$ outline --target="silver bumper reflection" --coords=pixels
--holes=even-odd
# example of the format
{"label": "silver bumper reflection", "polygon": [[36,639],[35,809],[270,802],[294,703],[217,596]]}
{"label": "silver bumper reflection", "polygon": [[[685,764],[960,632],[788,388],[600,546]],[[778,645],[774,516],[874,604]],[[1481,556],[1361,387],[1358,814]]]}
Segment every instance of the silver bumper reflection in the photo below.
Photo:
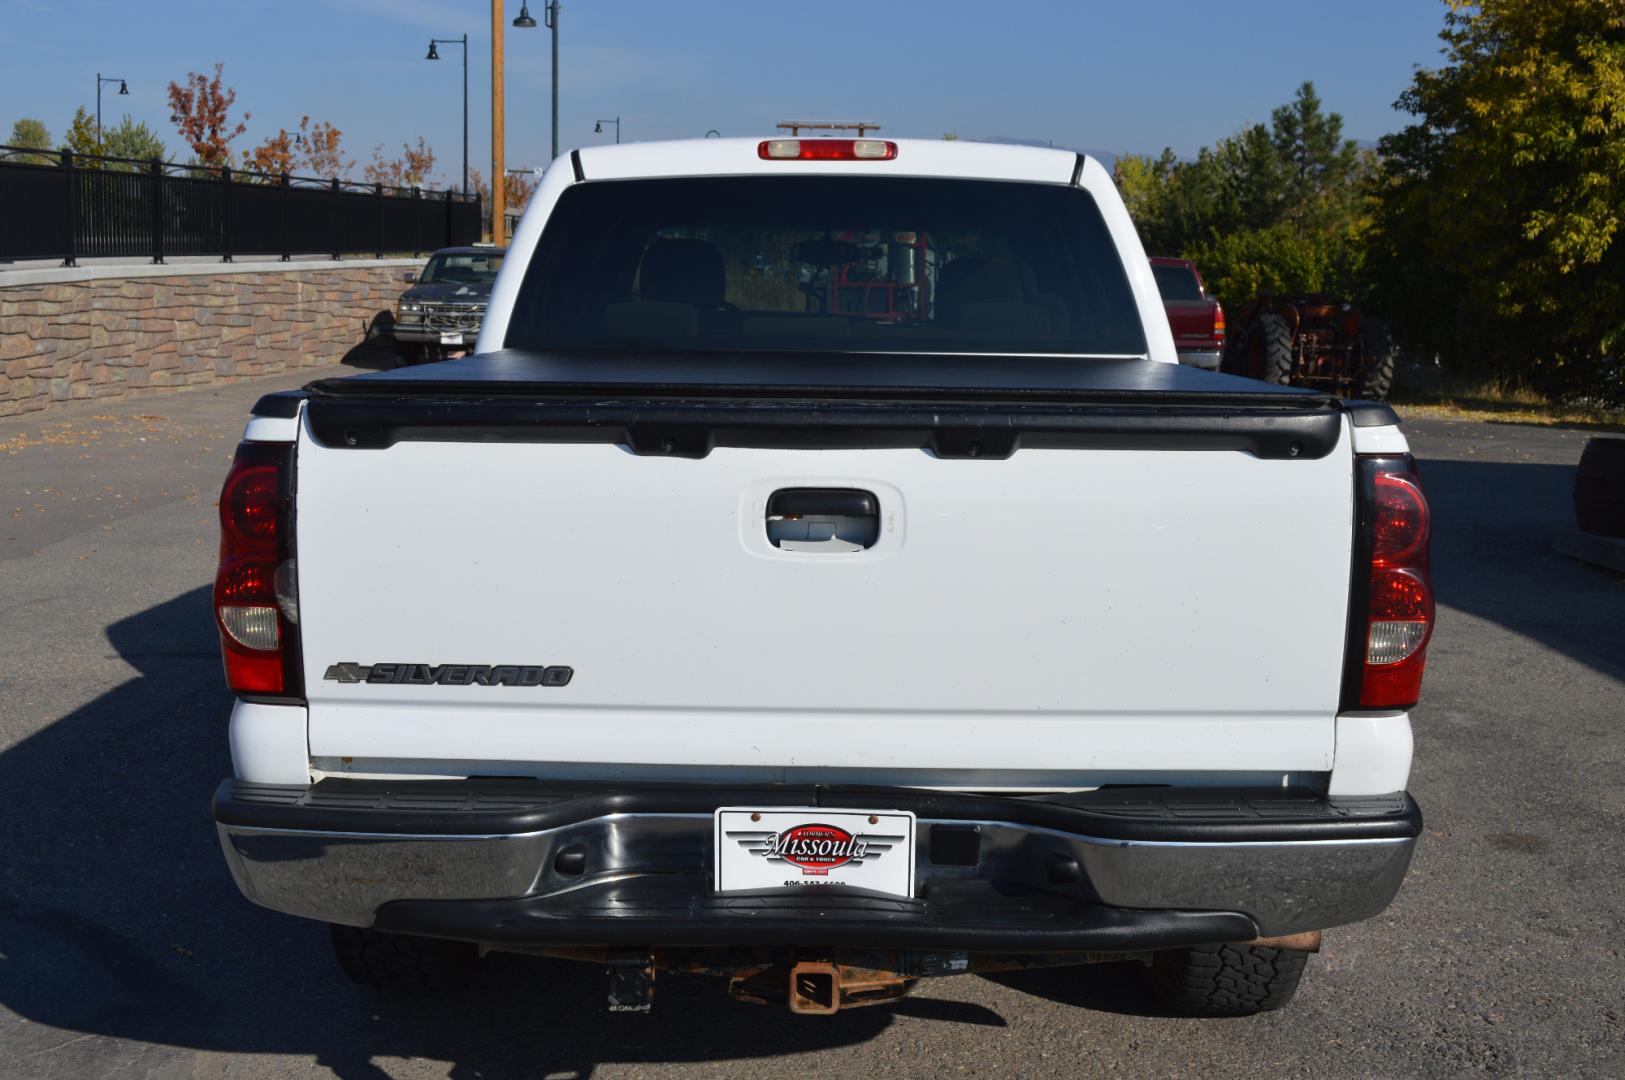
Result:
{"label": "silver bumper reflection", "polygon": [[[240,888],[251,901],[284,913],[355,926],[371,926],[379,906],[398,900],[483,900],[559,894],[583,885],[644,874],[707,871],[712,863],[710,814],[613,814],[550,830],[510,835],[408,835],[340,833],[217,826],[227,862]],[[1124,908],[1239,911],[1252,917],[1265,937],[1327,928],[1372,917],[1395,897],[1412,856],[1414,839],[1394,839],[1234,843],[1177,843],[1107,840],[1000,822],[980,822],[981,859],[977,866],[934,866],[928,857],[931,820],[921,819],[917,833],[916,878],[923,895],[933,881],[980,879],[1028,882],[1077,898]],[[1057,856],[1071,856],[1082,870],[1080,881],[1049,885],[1044,875]],[[568,848],[573,858],[558,861],[568,869],[580,868],[574,851],[585,852],[583,872],[561,873],[554,861]]]}

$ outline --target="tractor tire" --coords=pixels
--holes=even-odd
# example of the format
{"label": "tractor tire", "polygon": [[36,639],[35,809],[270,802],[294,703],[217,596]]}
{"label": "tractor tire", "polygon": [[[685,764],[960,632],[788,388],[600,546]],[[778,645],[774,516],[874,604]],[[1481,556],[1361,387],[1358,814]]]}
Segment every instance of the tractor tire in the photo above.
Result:
{"label": "tractor tire", "polygon": [[1625,438],[1591,438],[1586,445],[1576,470],[1573,494],[1576,522],[1582,531],[1604,536],[1625,537]]}
{"label": "tractor tire", "polygon": [[1309,954],[1303,951],[1239,944],[1220,944],[1155,952],[1148,973],[1152,993],[1165,1008],[1187,1014],[1223,1017],[1245,1016],[1280,1009],[1289,1003],[1296,990]]}
{"label": "tractor tire", "polygon": [[1221,373],[1244,376],[1248,375],[1246,359],[1246,334],[1238,328],[1228,333],[1223,347],[1219,369]]}
{"label": "tractor tire", "polygon": [[334,954],[342,970],[353,982],[369,988],[390,992],[434,991],[463,985],[471,979],[479,958],[478,945],[469,943],[397,934],[330,923]]}
{"label": "tractor tire", "polygon": [[1396,362],[1391,334],[1385,321],[1375,319],[1365,319],[1362,331],[1362,369],[1355,389],[1359,399],[1384,401],[1393,383]]}
{"label": "tractor tire", "polygon": [[1290,384],[1293,369],[1293,350],[1292,335],[1285,320],[1278,315],[1266,313],[1258,317],[1248,329],[1243,360],[1245,367],[1243,373],[1266,382],[1284,385]]}

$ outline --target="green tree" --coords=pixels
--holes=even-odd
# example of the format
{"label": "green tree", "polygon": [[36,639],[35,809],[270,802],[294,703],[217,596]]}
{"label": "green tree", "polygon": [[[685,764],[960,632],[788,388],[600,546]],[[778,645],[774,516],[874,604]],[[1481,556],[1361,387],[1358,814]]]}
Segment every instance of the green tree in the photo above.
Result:
{"label": "green tree", "polygon": [[1625,247],[1619,239],[1625,196],[1625,8],[1616,0],[1447,0],[1444,67],[1418,71],[1397,103],[1415,122],[1383,141],[1384,166],[1371,257],[1388,302],[1407,338],[1459,365],[1519,379],[1548,392],[1625,400],[1618,355],[1625,340]]}
{"label": "green tree", "polygon": [[104,153],[108,156],[146,161],[156,158],[160,160],[167,160],[167,149],[157,133],[144,123],[135,123],[130,115],[124,115],[116,126],[107,127],[104,132]]}
{"label": "green tree", "polygon": [[102,153],[101,145],[94,116],[82,106],[77,108],[70,124],[64,147],[76,154],[96,155]]}
{"label": "green tree", "polygon": [[1357,296],[1361,291],[1362,243],[1367,212],[1363,193],[1370,170],[1370,156],[1361,156],[1353,142],[1342,137],[1342,117],[1325,111],[1311,82],[1301,85],[1291,102],[1273,111],[1270,125],[1252,124],[1200,151],[1194,160],[1178,161],[1170,149],[1157,158],[1129,156],[1118,160],[1115,177],[1148,251],[1154,254],[1176,254],[1195,259],[1212,289],[1232,308],[1261,292],[1325,291]]}
{"label": "green tree", "polygon": [[1331,226],[1348,219],[1358,186],[1351,182],[1359,176],[1360,159],[1355,141],[1342,139],[1342,117],[1336,113],[1324,113],[1312,83],[1302,83],[1291,103],[1273,110],[1270,140],[1283,215],[1299,229]]}
{"label": "green tree", "polygon": [[1265,229],[1281,221],[1297,208],[1291,204],[1292,192],[1287,183],[1287,164],[1270,130],[1261,124],[1254,124],[1217,144],[1212,155],[1219,191],[1218,215],[1210,227],[1215,231],[1232,231],[1236,229]]}
{"label": "green tree", "polygon": [[1177,240],[1171,239],[1168,204],[1172,185],[1170,175],[1175,163],[1171,149],[1165,149],[1160,159],[1144,155],[1122,155],[1117,158],[1114,168],[1114,179],[1131,217],[1136,221],[1143,243],[1150,253],[1158,254],[1168,250],[1177,250]]}
{"label": "green tree", "polygon": [[51,139],[47,129],[41,120],[30,118],[22,118],[14,122],[7,144],[21,149],[0,155],[10,160],[33,163],[48,163],[53,160],[48,154],[31,154],[24,151],[45,151],[51,149]]}
{"label": "green tree", "polygon": [[1219,233],[1189,249],[1188,256],[1197,263],[1210,290],[1234,310],[1260,293],[1326,293],[1338,296],[1361,296],[1365,286],[1365,228],[1363,220],[1353,219],[1340,230],[1311,233],[1285,222],[1258,229],[1240,229]]}

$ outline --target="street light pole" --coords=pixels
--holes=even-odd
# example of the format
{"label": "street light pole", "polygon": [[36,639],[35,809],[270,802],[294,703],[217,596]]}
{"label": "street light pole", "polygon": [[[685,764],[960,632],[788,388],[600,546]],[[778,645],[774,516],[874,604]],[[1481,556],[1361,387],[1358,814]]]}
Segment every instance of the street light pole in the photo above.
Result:
{"label": "street light pole", "polygon": [[466,31],[462,36],[463,70],[463,138],[462,153],[463,175],[463,192],[465,197],[469,192],[468,153],[468,59],[467,36]]}
{"label": "street light pole", "polygon": [[97,137],[98,151],[104,149],[101,104],[102,88],[104,84],[117,82],[120,87],[118,94],[127,96],[128,92],[125,80],[118,77],[102,77],[98,71],[96,98]]}
{"label": "street light pole", "polygon": [[558,113],[559,99],[558,87],[559,71],[559,20],[560,4],[559,0],[548,0],[544,9],[545,24],[551,31],[552,58],[551,63],[551,159],[556,160],[559,153],[558,135],[559,131],[559,117]]}
{"label": "street light pole", "polygon": [[603,124],[609,123],[615,125],[615,142],[618,146],[620,142],[620,118],[618,117],[612,120],[606,119],[596,120],[594,129],[595,133],[601,133]]}
{"label": "street light pole", "polygon": [[468,149],[468,58],[467,33],[459,39],[431,39],[426,60],[439,60],[437,43],[458,44],[462,47],[463,59],[463,174],[462,189],[466,196],[469,192]]}

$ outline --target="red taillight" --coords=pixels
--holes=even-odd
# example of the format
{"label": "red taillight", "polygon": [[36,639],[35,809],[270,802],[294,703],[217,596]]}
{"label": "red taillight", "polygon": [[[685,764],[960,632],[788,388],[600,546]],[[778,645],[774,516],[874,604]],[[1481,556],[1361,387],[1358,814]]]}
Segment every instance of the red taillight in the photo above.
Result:
{"label": "red taillight", "polygon": [[759,142],[758,157],[765,160],[823,160],[827,161],[874,160],[894,160],[898,149],[894,141],[874,139],[776,139]]}
{"label": "red taillight", "polygon": [[227,522],[234,531],[252,540],[274,542],[278,523],[280,474],[276,466],[260,465],[245,465],[240,469],[234,466],[223,489],[222,510],[223,522]]}
{"label": "red taillight", "polygon": [[214,606],[228,685],[236,693],[271,696],[298,695],[300,687],[296,634],[297,619],[290,503],[292,445],[287,443],[243,443],[239,447],[220,496],[221,547],[214,592]]}
{"label": "red taillight", "polygon": [[1374,475],[1374,501],[1371,534],[1373,567],[1402,567],[1411,565],[1420,560],[1425,568],[1430,527],[1428,507],[1414,472],[1377,471]]}
{"label": "red taillight", "polygon": [[1418,701],[1435,611],[1429,564],[1430,512],[1411,457],[1400,458],[1360,458],[1363,535],[1360,540],[1367,574],[1364,617],[1355,646],[1359,648],[1360,685],[1359,708],[1408,708]]}
{"label": "red taillight", "polygon": [[1216,299],[1213,303],[1213,323],[1212,330],[1213,338],[1222,346],[1227,331],[1226,316],[1221,304]]}

